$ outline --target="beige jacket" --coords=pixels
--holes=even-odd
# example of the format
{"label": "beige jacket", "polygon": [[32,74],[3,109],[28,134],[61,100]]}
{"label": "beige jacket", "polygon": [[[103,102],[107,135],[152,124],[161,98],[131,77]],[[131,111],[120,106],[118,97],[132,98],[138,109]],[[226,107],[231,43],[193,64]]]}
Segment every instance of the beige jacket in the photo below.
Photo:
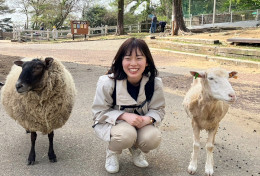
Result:
{"label": "beige jacket", "polygon": [[[110,141],[110,133],[111,127],[117,123],[119,123],[123,120],[117,120],[118,117],[125,112],[134,112],[135,108],[127,108],[122,111],[119,106],[126,105],[140,105],[146,100],[145,91],[144,87],[147,82],[149,78],[144,75],[141,81],[140,89],[137,101],[135,101],[127,91],[127,80],[117,80],[116,87],[116,105],[117,106],[113,107],[113,100],[112,95],[114,88],[115,84],[114,80],[109,78],[109,75],[104,75],[99,78],[97,85],[96,93],[92,107],[93,119],[95,124],[96,124],[94,128],[96,133],[98,137],[105,141]],[[145,104],[142,108],[136,109],[140,115],[150,116],[156,120],[154,124],[155,126],[159,126],[164,117],[165,113],[165,101],[163,91],[163,86],[162,82],[160,78],[156,77],[155,80],[155,84],[154,93],[152,98],[150,102],[145,103]]]}

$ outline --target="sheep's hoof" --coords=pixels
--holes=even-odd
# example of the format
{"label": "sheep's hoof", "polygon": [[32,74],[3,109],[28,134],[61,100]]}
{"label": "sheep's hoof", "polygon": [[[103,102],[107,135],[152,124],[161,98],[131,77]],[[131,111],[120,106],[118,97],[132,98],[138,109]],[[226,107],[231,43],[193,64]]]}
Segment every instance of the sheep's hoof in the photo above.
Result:
{"label": "sheep's hoof", "polygon": [[34,165],[35,164],[35,160],[33,161],[28,160],[27,166],[28,165]]}
{"label": "sheep's hoof", "polygon": [[197,165],[193,164],[195,163],[190,163],[190,164],[187,171],[188,171],[189,174],[194,175],[195,174],[197,169]]}
{"label": "sheep's hoof", "polygon": [[57,159],[55,157],[54,159],[50,159],[48,160],[52,163],[57,162]]}
{"label": "sheep's hoof", "polygon": [[56,156],[55,153],[48,153],[50,163],[51,162],[52,163],[57,162]]}
{"label": "sheep's hoof", "polygon": [[34,165],[35,163],[35,161],[36,155],[34,151],[31,151],[28,158],[28,162],[27,165]]}

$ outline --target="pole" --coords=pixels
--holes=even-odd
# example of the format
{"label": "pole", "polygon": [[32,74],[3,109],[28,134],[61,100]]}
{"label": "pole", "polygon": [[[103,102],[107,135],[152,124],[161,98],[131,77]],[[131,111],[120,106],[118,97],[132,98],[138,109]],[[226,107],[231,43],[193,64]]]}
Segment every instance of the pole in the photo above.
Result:
{"label": "pole", "polygon": [[230,14],[231,12],[231,6],[232,0],[230,0],[229,11]]}
{"label": "pole", "polygon": [[173,0],[172,9],[172,32],[171,30],[172,36],[174,36],[175,20],[174,9],[174,0]]}
{"label": "pole", "polygon": [[189,0],[189,16],[190,18],[191,10],[191,0]]}
{"label": "pole", "polygon": [[214,0],[213,11],[213,18],[212,23],[214,26],[215,21],[215,17],[216,9],[216,0]]}

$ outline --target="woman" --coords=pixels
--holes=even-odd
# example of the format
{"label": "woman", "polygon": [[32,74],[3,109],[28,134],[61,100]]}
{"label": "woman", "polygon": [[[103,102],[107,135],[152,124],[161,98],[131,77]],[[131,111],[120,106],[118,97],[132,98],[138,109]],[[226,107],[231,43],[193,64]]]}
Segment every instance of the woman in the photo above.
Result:
{"label": "woman", "polygon": [[158,128],[164,116],[165,100],[164,98],[161,79],[157,77],[158,73],[149,49],[146,43],[142,40],[134,38],[130,38],[123,43],[119,49],[113,61],[109,74],[101,76],[98,81],[96,92],[92,108],[95,123],[94,128],[97,136],[108,143],[105,168],[110,173],[115,173],[119,171],[119,167],[118,154],[121,154],[122,150],[128,148],[132,155],[134,164],[139,167],[147,167],[148,163],[144,157],[143,152],[146,153],[158,147],[161,140],[161,133]]}

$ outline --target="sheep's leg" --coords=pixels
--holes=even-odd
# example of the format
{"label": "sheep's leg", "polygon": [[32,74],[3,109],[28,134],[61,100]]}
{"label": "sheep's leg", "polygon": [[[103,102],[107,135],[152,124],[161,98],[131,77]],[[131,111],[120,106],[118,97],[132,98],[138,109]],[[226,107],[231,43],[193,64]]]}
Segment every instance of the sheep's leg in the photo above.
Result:
{"label": "sheep's leg", "polygon": [[190,163],[188,169],[189,174],[195,174],[195,173],[197,169],[197,160],[199,152],[200,144],[200,130],[196,123],[194,121],[193,126],[193,151],[191,155],[191,158]]}
{"label": "sheep's leg", "polygon": [[49,148],[48,155],[50,162],[57,162],[56,156],[53,148],[53,143],[54,133],[52,130],[52,132],[48,134],[49,142]]}
{"label": "sheep's leg", "polygon": [[218,128],[214,128],[216,129],[209,130],[208,133],[208,139],[206,145],[206,151],[207,155],[205,167],[205,172],[207,176],[212,176],[214,171],[213,172],[213,167],[214,163],[213,158],[214,142],[216,133]]}
{"label": "sheep's leg", "polygon": [[36,156],[35,151],[35,144],[37,136],[37,133],[35,132],[31,132],[31,148],[28,159],[28,165],[34,165]]}

